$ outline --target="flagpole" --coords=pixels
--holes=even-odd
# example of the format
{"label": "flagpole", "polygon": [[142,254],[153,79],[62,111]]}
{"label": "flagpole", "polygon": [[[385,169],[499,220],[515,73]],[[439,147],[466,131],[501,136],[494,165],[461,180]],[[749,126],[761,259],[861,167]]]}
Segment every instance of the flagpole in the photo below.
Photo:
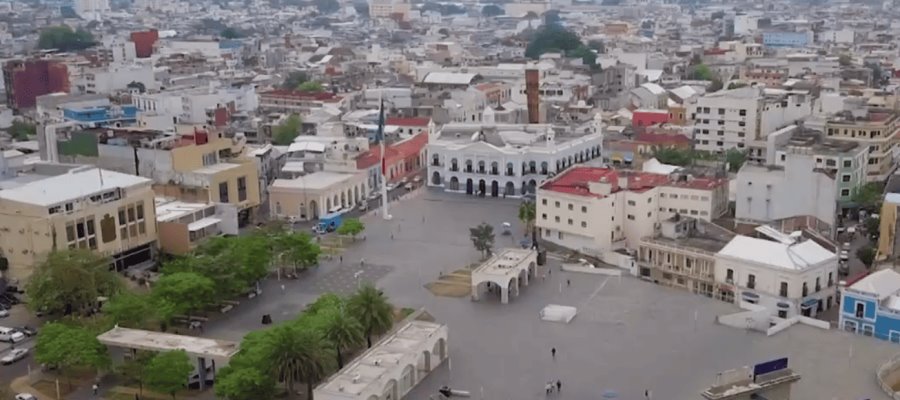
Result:
{"label": "flagpole", "polygon": [[385,139],[384,135],[385,121],[383,95],[383,87],[379,93],[379,118],[376,138],[379,140],[380,150],[381,191],[383,219],[390,220],[392,217],[389,212],[389,202],[387,188],[387,181],[385,155]]}

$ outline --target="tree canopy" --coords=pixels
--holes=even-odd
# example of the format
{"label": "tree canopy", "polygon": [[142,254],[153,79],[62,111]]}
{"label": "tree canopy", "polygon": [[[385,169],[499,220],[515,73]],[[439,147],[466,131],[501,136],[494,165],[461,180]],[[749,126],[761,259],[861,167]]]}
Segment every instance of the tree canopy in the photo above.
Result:
{"label": "tree canopy", "polygon": [[74,31],[68,26],[62,25],[60,26],[48,27],[41,31],[38,41],[38,47],[42,49],[57,49],[61,51],[73,51],[82,50],[97,45],[91,33],[85,30],[79,29]]}
{"label": "tree canopy", "polygon": [[495,237],[492,224],[482,223],[474,228],[470,228],[470,237],[475,248],[482,253],[485,258],[491,254]]}
{"label": "tree canopy", "polygon": [[153,287],[153,294],[160,305],[169,305],[172,315],[184,315],[201,310],[212,302],[215,297],[216,285],[213,280],[194,272],[165,273]]}
{"label": "tree canopy", "polygon": [[308,81],[309,77],[307,73],[302,71],[295,71],[288,74],[281,86],[284,89],[295,89],[299,87],[303,83]]}
{"label": "tree canopy", "polygon": [[851,197],[851,201],[852,201],[862,208],[871,211],[876,211],[880,209],[880,205],[883,194],[883,188],[881,184],[874,182],[870,182],[861,185],[853,190]]}
{"label": "tree canopy", "polygon": [[124,327],[139,329],[145,329],[151,327],[157,322],[158,316],[157,312],[159,309],[149,295],[139,294],[129,291],[122,291],[113,296],[103,307],[104,314],[110,317],[114,323]]}
{"label": "tree canopy", "polygon": [[856,255],[860,260],[867,268],[871,268],[874,262],[876,255],[876,250],[871,246],[865,246],[857,250]]}
{"label": "tree canopy", "polygon": [[367,284],[358,290],[348,301],[348,307],[349,311],[361,324],[367,340],[368,347],[372,347],[372,336],[381,334],[389,330],[392,324],[392,307],[381,291],[372,286]]}
{"label": "tree canopy", "polygon": [[546,25],[537,32],[527,46],[525,52],[525,56],[534,59],[538,59],[542,54],[550,52],[569,52],[584,46],[576,34],[556,24],[551,25]]}
{"label": "tree canopy", "polygon": [[728,149],[725,154],[725,159],[727,163],[730,172],[736,172],[739,170],[746,160],[746,152],[735,149]]}
{"label": "tree canopy", "polygon": [[146,381],[147,386],[156,391],[168,394],[174,399],[177,391],[183,388],[188,377],[195,368],[192,364],[190,358],[184,350],[175,350],[157,354],[150,360],[145,369]]}
{"label": "tree canopy", "polygon": [[15,141],[25,141],[29,140],[36,135],[36,126],[31,123],[17,119],[14,119],[12,125],[6,130]]}
{"label": "tree canopy", "polygon": [[692,79],[709,81],[713,81],[716,78],[714,73],[712,71],[706,64],[700,64],[693,67]]}
{"label": "tree canopy", "polygon": [[85,328],[67,325],[59,322],[51,322],[44,325],[37,338],[37,342],[35,346],[35,360],[40,363],[58,368],[64,375],[69,376],[72,368],[79,367],[104,368],[108,366],[110,361],[106,347],[98,341],[94,333]]}
{"label": "tree canopy", "polygon": [[343,235],[349,235],[355,238],[355,237],[365,229],[365,225],[357,218],[349,218],[344,220],[341,226],[337,228],[337,233]]}
{"label": "tree canopy", "polygon": [[518,217],[521,222],[526,225],[526,231],[530,230],[530,228],[534,222],[536,217],[536,207],[534,202],[526,201],[521,203],[518,210]]}
{"label": "tree canopy", "polygon": [[44,262],[38,265],[27,286],[30,301],[29,306],[34,310],[49,313],[74,314],[85,314],[95,307],[99,297],[111,297],[121,289],[121,283],[118,277],[109,267],[110,263],[108,259],[88,249],[69,249],[50,253]]}
{"label": "tree canopy", "polygon": [[226,27],[228,28],[223,29],[220,34],[221,37],[227,39],[237,39],[243,37],[243,35],[237,29],[230,27]]}
{"label": "tree canopy", "polygon": [[487,4],[481,9],[482,16],[487,17],[493,17],[503,15],[505,14],[505,10],[501,7],[495,4]]}
{"label": "tree canopy", "polygon": [[330,14],[336,12],[340,9],[340,5],[337,0],[314,0],[314,4],[317,10],[321,14]]}
{"label": "tree canopy", "polygon": [[323,86],[320,82],[316,81],[307,81],[302,83],[297,86],[297,90],[305,92],[317,92],[315,93],[321,92],[324,90]]}
{"label": "tree canopy", "polygon": [[300,133],[300,128],[302,121],[298,115],[294,114],[286,119],[283,123],[273,128],[272,142],[277,145],[290,145]]}

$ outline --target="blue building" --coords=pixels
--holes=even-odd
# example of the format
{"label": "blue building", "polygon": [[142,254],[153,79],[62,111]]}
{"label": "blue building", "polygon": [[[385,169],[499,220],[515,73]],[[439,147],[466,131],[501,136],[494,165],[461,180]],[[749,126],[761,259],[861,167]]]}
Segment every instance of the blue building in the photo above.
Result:
{"label": "blue building", "polygon": [[843,330],[867,336],[873,336],[880,339],[900,343],[900,273],[886,268],[873,273],[843,289],[839,325]]}
{"label": "blue building", "polygon": [[765,32],[763,35],[763,44],[767,47],[806,47],[810,41],[810,34],[806,32]]}
{"label": "blue building", "polygon": [[63,115],[65,120],[79,123],[96,127],[113,125],[122,126],[128,125],[136,122],[137,114],[137,107],[133,105],[114,105],[112,106],[106,106],[75,108],[63,108]]}

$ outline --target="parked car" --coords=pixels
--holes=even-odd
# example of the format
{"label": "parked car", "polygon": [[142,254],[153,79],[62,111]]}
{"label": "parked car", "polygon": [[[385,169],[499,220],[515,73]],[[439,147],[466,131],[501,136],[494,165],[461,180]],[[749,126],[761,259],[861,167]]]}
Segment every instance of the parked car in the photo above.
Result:
{"label": "parked car", "polygon": [[364,201],[360,202],[357,208],[361,211],[367,211],[368,207],[368,203],[367,201]]}
{"label": "parked car", "polygon": [[8,310],[4,308],[0,308],[0,318],[5,318],[9,316],[10,314]]}
{"label": "parked car", "polygon": [[9,351],[7,355],[1,358],[0,359],[0,364],[5,365],[9,365],[26,357],[29,351],[28,349],[22,348],[17,348]]}
{"label": "parked car", "polygon": [[15,400],[37,400],[37,398],[33,395],[29,393],[20,393],[15,396]]}
{"label": "parked car", "polygon": [[18,331],[29,337],[35,336],[38,332],[37,329],[26,326],[22,326],[22,327],[13,328]]}
{"label": "parked car", "polygon": [[847,262],[849,259],[849,252],[846,250],[841,250],[840,255],[839,257],[840,261]]}

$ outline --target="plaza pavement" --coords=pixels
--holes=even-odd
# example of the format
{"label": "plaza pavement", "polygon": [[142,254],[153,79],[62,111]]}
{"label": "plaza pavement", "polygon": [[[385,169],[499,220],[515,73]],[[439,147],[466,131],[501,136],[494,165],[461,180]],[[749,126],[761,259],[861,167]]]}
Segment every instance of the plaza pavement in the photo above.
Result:
{"label": "plaza pavement", "polygon": [[[677,400],[699,399],[701,390],[714,383],[716,372],[785,356],[790,357],[790,366],[803,376],[794,391],[795,398],[825,400],[888,399],[875,384],[874,370],[900,349],[889,343],[835,331],[823,331],[806,326],[796,326],[771,338],[715,324],[715,316],[736,311],[735,306],[627,277],[617,278],[564,273],[558,269],[558,261],[550,259],[551,272],[545,282],[537,278],[506,306],[487,295],[478,303],[465,298],[435,297],[422,286],[445,273],[479,260],[468,236],[468,228],[485,221],[499,228],[503,221],[514,224],[513,237],[496,235],[496,248],[515,244],[523,235],[517,216],[518,200],[485,199],[431,192],[393,205],[391,222],[372,215],[365,217],[367,239],[348,248],[341,266],[337,257],[294,281],[266,282],[263,296],[247,301],[232,312],[230,318],[208,323],[205,336],[235,340],[260,326],[260,315],[270,313],[276,322],[294,317],[310,302],[329,289],[345,292],[358,284],[353,276],[362,257],[366,262],[362,279],[375,281],[398,307],[424,307],[441,322],[448,324],[451,363],[445,363],[406,397],[415,400],[427,399],[443,384],[473,392],[474,399],[519,400],[546,398],[543,388],[546,381],[560,379],[563,383],[562,392],[552,396],[561,399],[597,399],[606,389],[618,392],[621,399],[642,399],[645,388],[652,390],[654,399]],[[537,313],[548,303],[577,306],[580,314],[568,325],[541,321]],[[549,353],[552,346],[559,350],[555,362]]]}

